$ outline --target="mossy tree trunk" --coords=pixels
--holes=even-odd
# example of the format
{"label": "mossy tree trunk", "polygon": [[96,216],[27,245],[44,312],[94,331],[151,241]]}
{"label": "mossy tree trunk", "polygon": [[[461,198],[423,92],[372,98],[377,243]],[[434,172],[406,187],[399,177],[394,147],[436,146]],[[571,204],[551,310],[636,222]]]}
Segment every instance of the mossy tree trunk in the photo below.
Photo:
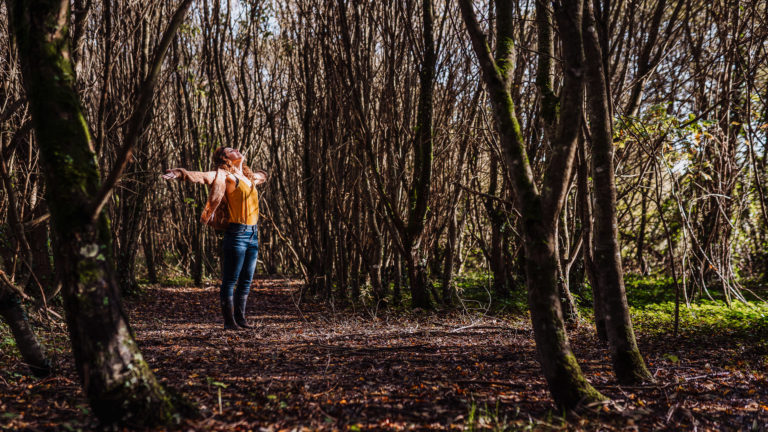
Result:
{"label": "mossy tree trunk", "polygon": [[618,237],[616,206],[616,196],[613,157],[612,121],[610,111],[608,85],[602,60],[603,55],[590,1],[585,4],[584,19],[584,44],[586,56],[587,106],[592,142],[592,171],[594,182],[595,205],[594,244],[595,274],[598,288],[597,293],[602,298],[607,336],[614,370],[619,382],[623,384],[632,384],[653,380],[637,347],[626,298]]}
{"label": "mossy tree trunk", "polygon": [[39,145],[43,169],[47,182],[47,196],[53,228],[57,236],[56,263],[62,279],[64,306],[77,370],[94,413],[101,421],[139,426],[170,423],[178,412],[171,397],[158,382],[139,351],[122,307],[112,265],[112,248],[108,220],[98,208],[101,183],[90,134],[74,86],[74,75],[70,59],[68,28],[69,20],[69,2],[50,0],[7,0],[10,22],[22,63],[22,76]]}
{"label": "mossy tree trunk", "polygon": [[[553,123],[552,150],[541,193],[536,186],[508,85],[508,76],[513,67],[512,57],[514,22],[511,18],[512,4],[511,0],[498,0],[496,4],[498,45],[496,59],[492,57],[487,40],[479,25],[470,0],[460,0],[461,11],[489,94],[500,137],[500,144],[515,196],[515,202],[522,217],[522,227],[525,247],[529,305],[539,359],[552,396],[559,407],[569,409],[606,399],[586,381],[570,348],[564,326],[558,291],[557,249],[555,239],[558,216],[565,200],[567,182],[570,177],[583,111],[584,85],[582,80],[583,52],[581,21],[583,4],[581,0],[555,2],[555,17],[563,45],[564,75],[558,118]],[[548,17],[537,17],[548,22]]]}
{"label": "mossy tree trunk", "polygon": [[536,207],[528,207],[523,222],[526,256],[526,272],[528,288],[528,299],[538,356],[552,396],[558,406],[565,409],[574,409],[587,404],[606,399],[587,382],[575,357],[571,350],[565,329],[558,288],[557,250],[555,246],[554,227],[544,221],[541,212],[536,213]]}

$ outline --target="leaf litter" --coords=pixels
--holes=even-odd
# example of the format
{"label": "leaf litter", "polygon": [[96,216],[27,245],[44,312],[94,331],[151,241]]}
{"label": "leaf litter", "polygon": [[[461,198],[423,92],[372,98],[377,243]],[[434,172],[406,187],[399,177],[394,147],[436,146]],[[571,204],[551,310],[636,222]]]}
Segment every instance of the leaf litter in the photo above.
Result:
{"label": "leaf litter", "polygon": [[[144,296],[126,302],[125,308],[143,354],[163,384],[181,391],[202,410],[200,418],[186,419],[171,429],[186,430],[298,431],[305,430],[697,430],[768,430],[768,360],[764,336],[740,341],[731,336],[694,334],[676,339],[663,333],[637,335],[640,348],[657,381],[654,385],[618,386],[612,373],[608,353],[586,324],[570,332],[571,345],[590,383],[614,401],[592,413],[561,413],[553,406],[538,364],[532,333],[526,317],[450,312],[358,312],[334,309],[325,303],[295,303],[298,280],[255,279],[248,305],[249,319],[254,329],[231,332],[221,330],[217,287],[150,287]],[[28,376],[5,326],[0,324],[0,430],[87,430],[99,427],[79,385],[63,323],[37,325],[38,331],[56,360],[57,373],[41,380]]]}

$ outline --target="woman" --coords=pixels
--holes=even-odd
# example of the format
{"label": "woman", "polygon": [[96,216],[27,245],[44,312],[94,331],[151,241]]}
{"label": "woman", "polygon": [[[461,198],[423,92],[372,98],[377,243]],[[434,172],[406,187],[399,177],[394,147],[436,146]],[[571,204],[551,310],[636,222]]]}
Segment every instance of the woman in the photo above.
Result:
{"label": "woman", "polygon": [[222,146],[214,152],[212,158],[217,171],[203,172],[188,171],[180,168],[169,169],[163,177],[169,180],[182,179],[195,183],[204,183],[212,187],[201,217],[202,222],[224,231],[221,250],[222,278],[220,289],[220,297],[225,329],[251,328],[245,317],[246,304],[254,271],[256,267],[258,252],[258,236],[257,225],[259,213],[257,185],[264,183],[267,179],[266,172],[259,170],[252,172],[244,162],[244,156],[236,149]]}

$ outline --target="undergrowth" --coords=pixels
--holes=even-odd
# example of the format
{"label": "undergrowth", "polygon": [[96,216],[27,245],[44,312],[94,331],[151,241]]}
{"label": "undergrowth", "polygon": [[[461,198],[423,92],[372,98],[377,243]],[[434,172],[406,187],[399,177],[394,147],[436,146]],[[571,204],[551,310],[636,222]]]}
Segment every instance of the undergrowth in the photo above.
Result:
{"label": "undergrowth", "polygon": [[[768,303],[758,300],[750,300],[745,303],[737,300],[731,301],[730,305],[723,299],[722,294],[711,292],[712,299],[700,296],[687,304],[681,296],[679,303],[679,332],[684,333],[716,333],[753,338],[768,335]],[[636,329],[641,332],[649,334],[667,333],[673,330],[675,318],[675,287],[671,278],[641,278],[629,275],[626,279],[627,296]]]}

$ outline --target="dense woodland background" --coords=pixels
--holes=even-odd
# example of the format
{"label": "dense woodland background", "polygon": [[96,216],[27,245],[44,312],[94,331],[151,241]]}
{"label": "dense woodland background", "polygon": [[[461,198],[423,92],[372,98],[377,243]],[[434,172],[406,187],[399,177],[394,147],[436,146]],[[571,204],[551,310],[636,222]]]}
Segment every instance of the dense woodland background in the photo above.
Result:
{"label": "dense woodland background", "polygon": [[[396,281],[404,256],[393,221],[408,219],[408,194],[414,187],[419,70],[422,59],[418,2],[211,2],[196,3],[171,45],[152,106],[127,173],[108,205],[121,284],[128,291],[140,277],[153,282],[168,271],[191,275],[197,283],[218,270],[215,233],[197,224],[206,189],[167,184],[158,177],[169,167],[211,170],[210,153],[220,145],[243,149],[251,165],[270,171],[271,179],[263,194],[261,272],[303,274],[313,292],[338,299],[358,299],[362,293],[382,297],[404,292]],[[742,281],[765,273],[766,212],[764,187],[766,164],[766,2],[609,2],[610,8],[600,12],[613,109],[618,223],[625,270],[675,276],[686,299],[711,290],[740,298]],[[427,269],[432,301],[449,302],[455,291],[452,278],[466,271],[492,271],[498,294],[521,286],[521,244],[509,183],[503,173],[489,107],[456,3],[437,1],[435,5],[435,73],[432,172],[425,220],[415,260]],[[92,2],[74,2],[71,33],[77,85],[102,170],[107,170],[122,142],[153,52],[173,9],[169,2]],[[29,260],[49,296],[56,290],[46,223],[45,189],[21,82],[17,53],[10,44],[7,25],[2,27],[2,44],[4,264],[9,275],[27,280]],[[534,172],[545,170],[548,149],[535,81],[537,58],[533,2],[514,2],[515,47],[512,92]],[[575,173],[560,222],[560,256],[574,286],[582,284],[583,206]],[[477,4],[483,25],[494,29],[494,12]],[[12,226],[22,223],[26,239],[17,242]],[[555,88],[561,84],[561,68],[553,66]],[[588,158],[578,162],[579,170],[588,169]]]}
{"label": "dense woodland background", "polygon": [[[259,274],[301,277],[300,297],[357,309],[462,308],[473,280],[495,302],[537,290],[526,249],[536,237],[517,166],[505,137],[517,137],[530,168],[531,190],[542,196],[544,220],[551,215],[550,244],[557,265],[552,312],[573,325],[604,296],[593,290],[603,280],[623,281],[622,275],[660,279],[680,308],[706,298],[735,302],[757,299],[768,275],[768,213],[765,188],[768,177],[768,3],[763,0],[648,0],[571,2],[414,0],[372,2],[343,0],[175,1],[72,0],[67,39],[74,87],[101,179],[109,179],[128,147],[128,164],[103,208],[111,237],[102,253],[111,263],[121,295],[138,295],[146,285],[177,279],[201,287],[218,277],[218,234],[198,221],[208,193],[206,188],[159,178],[170,167],[211,170],[210,154],[220,145],[241,149],[251,167],[266,170],[271,175],[261,194]],[[64,241],[51,226],[51,187],[22,75],[23,54],[14,43],[9,18],[11,1],[0,5],[0,175],[0,255],[4,280],[35,310],[59,304],[68,287],[56,256]],[[507,92],[518,131],[505,135],[499,94]],[[597,303],[597,332],[614,347],[635,342],[604,328]],[[603,301],[626,305],[623,282]],[[491,64],[482,64],[484,35]],[[559,405],[572,405],[568,396],[553,396]],[[602,112],[596,94],[599,87],[605,93]],[[504,85],[493,88],[494,69]],[[546,201],[554,186],[561,198]],[[169,24],[183,11],[177,30]],[[619,252],[604,254],[611,243]],[[478,25],[472,33],[472,11]]]}

